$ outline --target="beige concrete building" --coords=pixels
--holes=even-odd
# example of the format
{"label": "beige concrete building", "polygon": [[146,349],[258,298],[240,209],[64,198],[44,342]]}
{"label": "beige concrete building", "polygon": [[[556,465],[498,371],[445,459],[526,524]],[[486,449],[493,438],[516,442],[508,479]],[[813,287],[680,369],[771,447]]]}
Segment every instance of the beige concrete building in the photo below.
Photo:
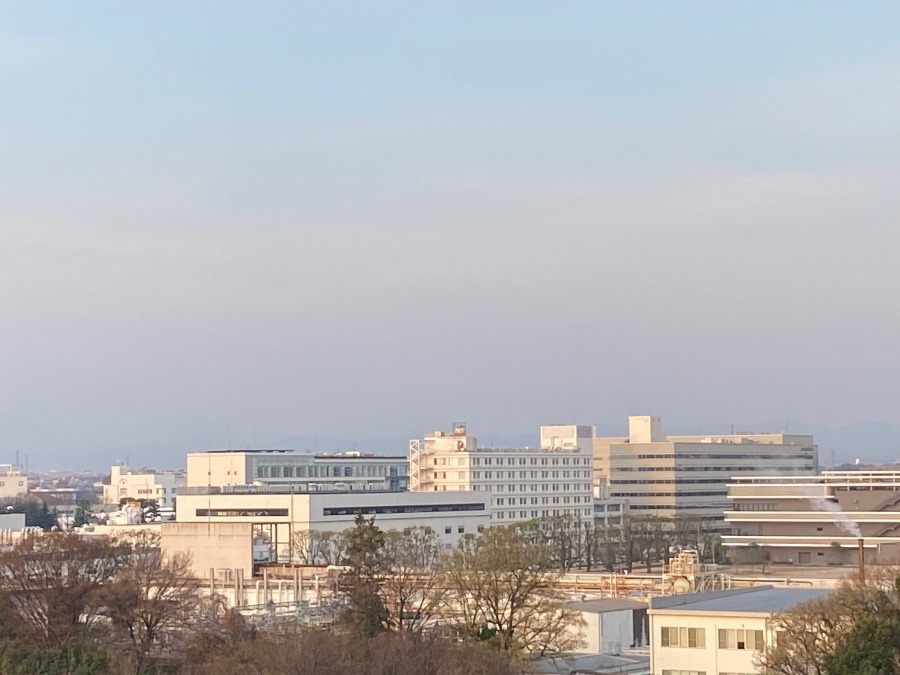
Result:
{"label": "beige concrete building", "polygon": [[26,474],[19,470],[13,464],[0,464],[0,499],[5,500],[11,500],[28,492],[28,479]]}
{"label": "beige concrete building", "polygon": [[757,654],[767,646],[775,643],[775,632],[769,619],[774,613],[788,610],[800,603],[823,597],[831,591],[824,589],[773,588],[769,585],[752,588],[651,598],[649,611],[651,644],[651,674],[656,675],[749,675],[760,672],[754,661]]}
{"label": "beige concrete building", "polygon": [[809,565],[858,564],[858,539],[863,538],[867,562],[892,563],[900,559],[900,471],[878,471],[825,471],[821,475],[793,477],[777,476],[737,477],[728,484],[728,496],[731,506],[724,516],[732,534],[723,537],[723,543],[737,559],[750,544],[765,547],[771,562],[778,564]]}
{"label": "beige concrete building", "polygon": [[215,450],[189,453],[187,457],[187,487],[262,484],[298,485],[304,490],[315,484],[329,490],[339,486],[386,490],[406,490],[408,481],[408,459],[401,456],[379,456],[358,452],[327,454],[300,453],[294,450]]}
{"label": "beige concrete building", "polygon": [[[299,492],[290,486],[186,487],[179,492],[177,510],[177,524],[244,524],[250,526],[251,538],[241,543],[241,547],[252,549],[252,560],[258,563],[294,563],[293,538],[295,533],[309,530],[339,532],[354,526],[356,514],[374,518],[381,530],[401,530],[417,526],[430,527],[445,547],[453,547],[462,535],[479,533],[490,524],[489,502],[484,495],[471,492],[426,493],[361,491],[327,492]],[[209,567],[232,567],[231,563],[207,565],[205,558],[199,572]],[[209,536],[218,537],[220,532],[213,527]],[[176,532],[167,523],[162,532]],[[207,545],[198,540],[196,546]]]}
{"label": "beige concrete building", "polygon": [[541,448],[478,448],[476,437],[468,435],[465,425],[456,425],[451,433],[437,431],[421,440],[410,440],[410,491],[425,493],[471,491],[482,496],[490,505],[492,523],[503,524],[544,517],[565,516],[578,520],[593,519],[593,494],[591,486],[591,451],[595,429],[589,426],[559,425],[541,427]]}
{"label": "beige concrete building", "polygon": [[160,507],[168,509],[175,507],[176,490],[185,485],[185,473],[180,471],[166,471],[160,472],[144,469],[133,470],[126,466],[116,465],[111,468],[110,483],[103,485],[103,502],[109,504],[118,504],[124,499],[134,499],[156,500]]}
{"label": "beige concrete building", "polygon": [[817,448],[810,435],[740,433],[724,435],[668,436],[663,433],[660,417],[632,415],[629,419],[629,436],[596,438],[593,443],[593,481],[600,497],[627,501],[631,515],[654,515],[669,518],[679,515],[695,516],[706,520],[721,521],[728,504],[726,485],[733,476],[772,475],[815,475],[818,471]]}

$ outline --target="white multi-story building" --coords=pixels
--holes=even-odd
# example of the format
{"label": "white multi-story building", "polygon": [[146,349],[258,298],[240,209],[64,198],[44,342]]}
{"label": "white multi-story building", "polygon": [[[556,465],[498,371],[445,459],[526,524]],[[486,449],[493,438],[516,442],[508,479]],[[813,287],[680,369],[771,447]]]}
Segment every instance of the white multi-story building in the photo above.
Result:
{"label": "white multi-story building", "polygon": [[330,488],[338,484],[373,489],[402,491],[407,489],[408,471],[408,459],[401,456],[379,456],[358,452],[327,454],[302,453],[294,450],[263,449],[257,450],[217,450],[188,453],[187,458],[187,487],[222,486],[260,484],[295,485],[300,489],[310,489],[310,484]]}
{"label": "white multi-story building", "polygon": [[133,470],[126,466],[116,465],[111,468],[110,483],[103,485],[103,502],[109,504],[119,504],[123,499],[146,500],[155,500],[160,508],[173,508],[175,504],[176,490],[185,486],[185,473],[180,471],[167,471],[159,472],[145,469]]}
{"label": "white multi-story building", "polygon": [[465,425],[456,425],[451,433],[437,431],[421,440],[410,440],[410,490],[417,492],[442,492],[471,491],[485,496],[490,501],[491,519],[496,525],[540,518],[564,516],[579,520],[593,520],[593,495],[591,486],[592,454],[594,428],[590,426],[558,425],[541,427],[541,448],[479,448],[475,437],[468,435]]}
{"label": "white multi-story building", "polygon": [[722,521],[729,505],[726,486],[734,476],[772,475],[777,476],[815,475],[818,471],[817,447],[810,435],[775,433],[741,433],[705,436],[665,436],[660,418],[652,416],[631,416],[629,420],[629,436],[597,438],[594,442],[594,482],[601,497],[626,501],[631,515],[652,515],[668,518],[687,515],[710,521]]}
{"label": "white multi-story building", "polygon": [[28,492],[28,479],[26,474],[19,470],[13,464],[0,464],[0,499],[6,500],[13,499]]}

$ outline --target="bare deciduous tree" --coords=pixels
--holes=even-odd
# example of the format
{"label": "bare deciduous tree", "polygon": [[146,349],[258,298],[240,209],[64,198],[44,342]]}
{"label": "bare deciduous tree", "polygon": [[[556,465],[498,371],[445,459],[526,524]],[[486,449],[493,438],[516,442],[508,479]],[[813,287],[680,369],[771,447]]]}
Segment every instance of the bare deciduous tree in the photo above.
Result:
{"label": "bare deciduous tree", "polygon": [[12,605],[17,609],[35,642],[50,647],[65,648],[84,625],[95,617],[98,592],[103,585],[111,581],[120,570],[127,559],[127,550],[110,544],[102,538],[83,538],[73,534],[55,532],[21,538],[10,549],[0,552],[0,587],[7,592]]}
{"label": "bare deciduous tree", "polygon": [[559,572],[553,568],[553,554],[545,542],[535,540],[514,526],[489,528],[476,538],[464,538],[450,557],[445,578],[448,590],[447,609],[449,618],[462,632],[470,637],[489,640],[502,651],[536,654],[552,654],[568,651],[581,644],[577,630],[581,616],[563,606],[562,597],[556,588]]}
{"label": "bare deciduous tree", "polygon": [[423,527],[406,529],[402,532],[390,531],[385,534],[384,551],[384,575],[380,582],[380,591],[388,612],[387,626],[390,630],[420,633],[425,626],[433,622],[441,609],[444,592],[439,568],[442,551],[440,541],[432,529]]}
{"label": "bare deciduous tree", "polygon": [[178,553],[168,558],[163,558],[158,534],[141,533],[119,542],[118,548],[130,550],[126,561],[112,582],[104,586],[100,595],[102,602],[101,613],[108,618],[112,641],[121,647],[132,665],[134,674],[139,673],[150,657],[166,647],[163,640],[185,630],[196,621],[201,602],[197,584],[193,578],[190,555]]}

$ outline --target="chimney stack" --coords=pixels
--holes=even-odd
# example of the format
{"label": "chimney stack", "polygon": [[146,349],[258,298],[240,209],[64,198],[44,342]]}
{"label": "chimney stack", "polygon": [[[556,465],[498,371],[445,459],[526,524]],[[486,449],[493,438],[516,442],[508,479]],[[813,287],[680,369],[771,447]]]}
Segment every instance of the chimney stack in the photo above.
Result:
{"label": "chimney stack", "polygon": [[858,555],[859,577],[860,583],[864,584],[866,580],[865,559],[864,542],[864,538],[858,538]]}

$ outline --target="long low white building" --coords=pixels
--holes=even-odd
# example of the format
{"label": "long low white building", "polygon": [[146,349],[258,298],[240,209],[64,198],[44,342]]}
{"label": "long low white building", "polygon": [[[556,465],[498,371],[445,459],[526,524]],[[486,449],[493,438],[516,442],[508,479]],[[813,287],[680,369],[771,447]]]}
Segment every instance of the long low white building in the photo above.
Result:
{"label": "long low white building", "polygon": [[[244,568],[247,575],[253,574],[249,564],[251,553],[253,563],[290,563],[297,562],[295,534],[306,531],[342,531],[353,527],[357,513],[370,518],[384,531],[401,530],[417,526],[430,527],[447,549],[456,544],[462,535],[476,535],[490,525],[490,505],[486,495],[473,492],[422,493],[381,491],[301,492],[278,486],[233,486],[228,487],[186,488],[179,491],[177,505],[177,522],[163,525],[163,537],[173,537],[191,531],[191,540],[170,548],[177,550],[186,547],[194,552],[195,566],[201,574],[210,568]],[[197,552],[204,547],[224,551],[230,547],[235,549],[233,557],[228,553],[220,560]],[[213,541],[227,530],[236,538],[226,547],[214,546]],[[248,529],[221,527],[235,524],[248,525]]]}

